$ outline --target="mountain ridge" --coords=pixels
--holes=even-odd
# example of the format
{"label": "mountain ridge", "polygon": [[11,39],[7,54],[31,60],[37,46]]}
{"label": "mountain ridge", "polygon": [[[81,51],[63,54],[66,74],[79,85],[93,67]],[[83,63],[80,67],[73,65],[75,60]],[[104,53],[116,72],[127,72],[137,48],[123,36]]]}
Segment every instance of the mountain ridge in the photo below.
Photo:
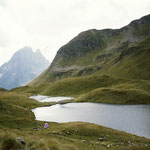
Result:
{"label": "mountain ridge", "polygon": [[[116,68],[116,72],[120,71],[116,67],[118,64],[123,62],[117,61],[121,55],[122,55],[123,51],[127,51],[131,50],[135,45],[135,47],[143,41],[147,41],[149,44],[150,30],[150,14],[139,19],[135,20],[131,22],[127,25],[119,29],[108,29],[98,30],[94,29],[82,32],[66,44],[59,49],[53,61],[47,70],[29,84],[29,85],[33,86],[35,85],[39,85],[43,83],[52,82],[62,79],[70,77],[79,76],[89,75],[94,73],[115,75],[114,71],[108,71],[115,68]],[[127,76],[127,78],[136,78],[136,73],[135,76]],[[139,79],[149,79],[143,76]],[[126,77],[122,75],[121,77]],[[127,68],[123,68],[124,70]]]}

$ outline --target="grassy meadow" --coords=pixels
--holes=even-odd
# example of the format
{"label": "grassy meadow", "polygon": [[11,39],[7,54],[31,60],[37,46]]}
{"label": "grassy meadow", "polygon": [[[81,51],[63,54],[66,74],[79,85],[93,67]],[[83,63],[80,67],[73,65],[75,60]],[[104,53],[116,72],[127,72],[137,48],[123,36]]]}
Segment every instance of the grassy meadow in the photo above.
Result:
{"label": "grassy meadow", "polygon": [[[150,149],[150,140],[142,137],[140,137],[123,132],[93,124],[80,122],[58,123],[50,122],[50,129],[43,129],[44,122],[36,121],[34,115],[30,109],[37,107],[42,106],[52,105],[52,103],[40,103],[34,100],[28,98],[29,94],[22,94],[14,92],[10,92],[4,91],[6,92],[0,92],[0,150],[28,150],[26,149],[35,150],[99,150],[103,149],[103,150],[107,149],[114,150],[146,150]],[[18,138],[24,141],[19,142]],[[40,125],[40,129],[38,131],[37,129]]]}

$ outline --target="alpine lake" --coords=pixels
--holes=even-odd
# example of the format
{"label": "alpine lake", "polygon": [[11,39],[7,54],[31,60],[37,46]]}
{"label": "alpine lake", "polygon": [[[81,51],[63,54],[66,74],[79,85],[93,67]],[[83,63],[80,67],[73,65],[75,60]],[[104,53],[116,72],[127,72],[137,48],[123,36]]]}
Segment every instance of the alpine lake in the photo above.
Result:
{"label": "alpine lake", "polygon": [[[35,114],[36,120],[42,121],[53,122],[57,122],[61,123],[68,122],[79,122],[77,121],[93,123],[115,129],[140,136],[150,138],[150,105],[125,105],[111,104],[89,103],[68,103],[66,104],[58,104],[46,107],[41,107],[33,109],[32,108],[32,112]],[[39,95],[35,95],[37,96],[31,96],[30,98],[36,100],[40,102],[57,102],[65,100],[71,100],[74,98],[72,97],[51,97]]]}

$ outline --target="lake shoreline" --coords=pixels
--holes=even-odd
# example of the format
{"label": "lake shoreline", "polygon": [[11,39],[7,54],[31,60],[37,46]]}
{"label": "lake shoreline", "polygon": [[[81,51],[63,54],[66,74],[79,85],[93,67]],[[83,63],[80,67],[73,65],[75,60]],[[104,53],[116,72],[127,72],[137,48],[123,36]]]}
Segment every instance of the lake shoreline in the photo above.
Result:
{"label": "lake shoreline", "polygon": [[[62,107],[65,107],[69,105],[90,105],[88,104],[93,105],[98,105],[110,107],[116,107],[115,110],[118,107],[123,107],[121,108],[130,107],[134,107],[132,108],[141,107],[139,108],[146,107],[150,107],[150,105],[143,105],[143,104],[141,105],[137,104],[139,105],[135,105],[131,104],[133,105],[126,104],[128,105],[116,104],[104,104],[104,103],[102,104],[98,103],[86,102],[82,103],[84,102],[79,103],[79,102],[72,101],[68,100],[70,101],[62,101],[55,103],[54,102],[51,106],[41,107],[43,106],[33,109],[32,110],[32,111],[36,109],[36,110],[39,109],[48,109],[49,107],[52,108],[58,106],[59,106],[61,110]],[[92,122],[85,120],[74,120],[72,121],[74,122],[79,121],[92,123],[96,123],[96,124],[108,127],[122,131],[123,131],[125,130],[117,129],[119,128],[115,128],[112,126],[107,126],[107,125],[102,123]],[[61,121],[55,120],[42,120],[40,119],[42,121],[56,122],[60,122]],[[135,127],[133,123],[132,127],[133,129],[137,127],[136,126]],[[138,124],[140,124],[140,122],[141,118],[138,118],[139,120]],[[62,121],[65,122],[71,122],[72,120],[68,120],[70,121]],[[149,136],[145,136],[146,138],[150,138],[150,134]],[[143,136],[143,134],[141,135],[137,134],[135,135],[142,136]],[[88,114],[84,114],[85,117]],[[79,110],[77,111],[83,111],[81,110],[83,109]],[[70,113],[71,115],[71,112],[68,112],[68,114]],[[62,115],[63,115],[63,113],[59,113]],[[135,133],[127,132],[133,134]],[[101,112],[102,114],[105,112]],[[135,116],[133,118],[137,115],[135,113]],[[116,123],[116,124],[120,124],[118,123],[120,122]],[[103,118],[105,118],[104,115]],[[39,120],[39,119],[35,119],[38,120]],[[124,124],[126,123],[125,121]],[[120,109],[119,111],[121,111]],[[113,111],[112,113],[114,113]],[[66,114],[65,116],[67,116]],[[107,117],[109,117],[108,115]],[[127,117],[126,119],[128,119]],[[136,122],[135,124],[137,124]],[[123,123],[123,120],[122,121]],[[126,129],[125,131],[126,132]]]}

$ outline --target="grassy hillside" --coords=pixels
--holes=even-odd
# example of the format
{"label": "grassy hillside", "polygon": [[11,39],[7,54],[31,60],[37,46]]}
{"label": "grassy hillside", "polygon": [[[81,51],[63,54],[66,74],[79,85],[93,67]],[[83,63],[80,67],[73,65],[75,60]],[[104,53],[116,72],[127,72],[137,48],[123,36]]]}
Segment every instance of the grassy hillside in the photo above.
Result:
{"label": "grassy hillside", "polygon": [[146,80],[137,80],[122,78],[120,78],[108,75],[89,75],[91,76],[69,78],[60,80],[50,84],[46,84],[43,86],[36,86],[32,87],[28,86],[11,90],[14,92],[27,93],[33,95],[33,94],[37,94],[53,96],[71,96],[76,97],[75,101],[86,102],[92,102],[122,104],[150,104],[150,81]]}
{"label": "grassy hillside", "polygon": [[122,78],[118,78],[110,76],[105,75],[101,76],[96,76],[90,75],[92,76],[82,77],[70,78],[58,81],[48,86],[43,90],[39,93],[45,95],[47,95],[72,96],[77,97],[76,101],[83,101],[83,102],[87,101],[105,103],[134,104],[150,104],[150,81],[142,80],[131,80]]}
{"label": "grassy hillside", "polygon": [[123,77],[135,79],[139,79],[150,80],[150,66],[149,62],[150,58],[150,37],[148,38],[147,38],[141,42],[138,43],[124,50],[120,53],[118,57],[111,62],[106,65],[105,66],[103,69],[96,73],[99,74],[107,72],[109,74],[119,77]]}
{"label": "grassy hillside", "polygon": [[91,76],[82,77],[78,77],[70,78],[62,80],[55,82],[54,83],[49,85],[44,89],[40,92],[41,94],[46,95],[62,95],[78,96],[78,95],[86,93],[94,89],[102,87],[109,87],[118,84],[124,83],[124,82],[129,80],[125,79],[117,78],[110,76],[107,75],[99,76],[94,75],[96,76],[91,75]]}
{"label": "grassy hillside", "polygon": [[[44,122],[40,122],[36,121],[33,114],[30,109],[36,107],[44,105],[48,105],[47,103],[41,104],[36,101],[29,99],[27,95],[23,94],[19,94],[14,92],[1,92],[0,95],[0,149],[3,150],[28,150],[26,149],[35,150],[82,150],[99,150],[103,149],[104,150],[109,148],[111,150],[150,150],[150,140],[148,139],[136,136],[108,128],[93,124],[87,123],[75,122],[77,123],[50,123],[50,129],[43,129]],[[40,125],[40,129],[38,130],[34,129]],[[20,139],[24,141],[18,142],[20,141],[16,139]]]}
{"label": "grassy hillside", "polygon": [[41,84],[40,86],[36,86],[30,87],[32,86],[26,86],[15,88],[9,91],[12,91],[10,92],[24,93],[28,93],[29,95],[32,94],[37,94],[48,86],[50,84]]}
{"label": "grassy hillside", "polygon": [[150,80],[150,67],[148,62],[150,58],[149,51],[150,53],[150,15],[147,15],[138,20],[133,21],[128,25],[120,29],[112,30],[114,29],[94,30],[96,29],[86,31],[81,33],[65,45],[61,47],[58,51],[56,56],[49,68],[43,73],[29,84],[30,86],[34,86],[46,83],[50,83],[66,78],[91,75],[91,74],[95,74],[99,75],[106,74],[126,78],[137,79]]}
{"label": "grassy hillside", "polygon": [[30,100],[27,95],[23,95],[9,92],[1,92],[0,95],[0,125],[3,125],[10,128],[19,128],[23,126],[25,127],[27,124],[27,127],[35,125],[35,121],[33,121],[34,119],[34,115],[32,114],[30,109],[34,107],[40,106],[41,104],[33,100]]}
{"label": "grassy hillside", "polygon": [[142,90],[132,89],[124,89],[106,88],[98,88],[83,95],[76,99],[77,102],[85,102],[89,101],[90,102],[107,103],[124,104],[150,104],[150,94]]}
{"label": "grassy hillside", "polygon": [[0,88],[0,92],[8,91],[6,89],[2,88]]}

